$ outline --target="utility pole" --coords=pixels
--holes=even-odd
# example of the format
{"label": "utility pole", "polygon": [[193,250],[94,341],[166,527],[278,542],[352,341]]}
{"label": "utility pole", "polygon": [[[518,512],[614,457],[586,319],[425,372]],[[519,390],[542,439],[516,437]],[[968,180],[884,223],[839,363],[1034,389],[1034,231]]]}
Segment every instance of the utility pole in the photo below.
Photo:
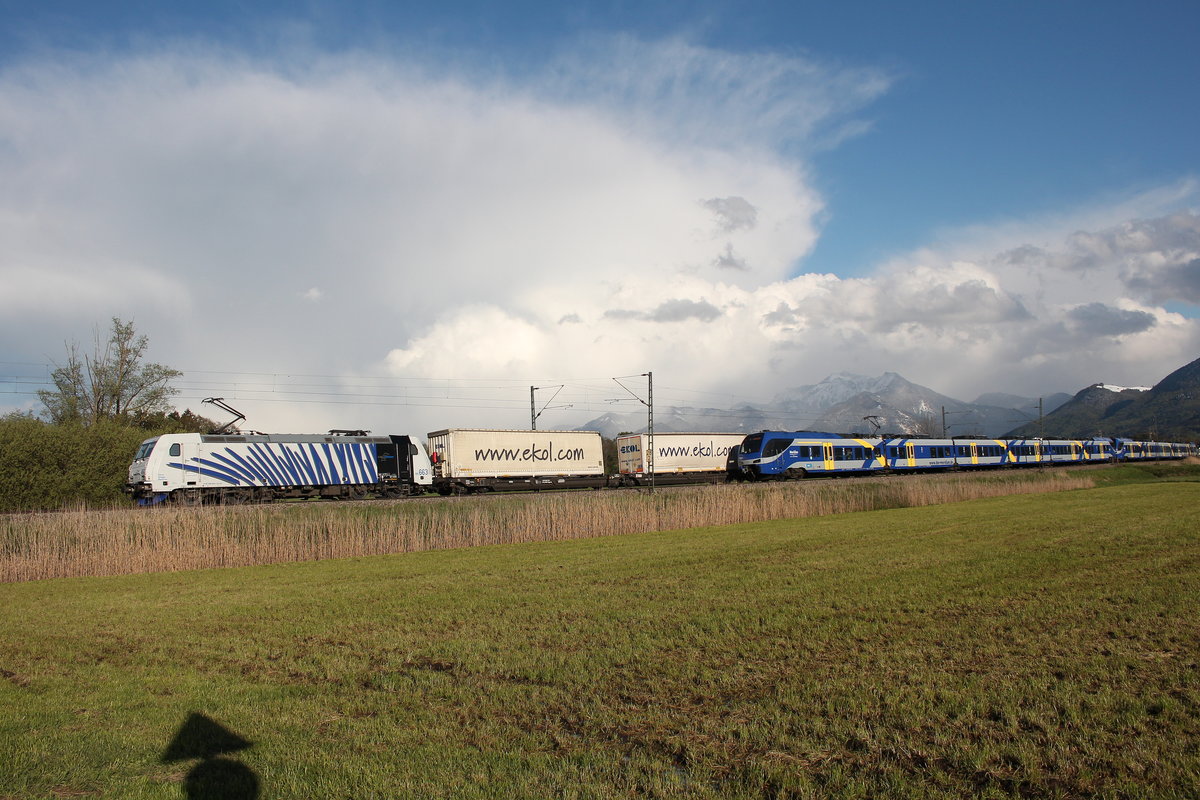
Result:
{"label": "utility pole", "polygon": [[636,376],[623,376],[627,377],[646,377],[648,381],[648,399],[644,400],[623,384],[619,378],[612,378],[616,382],[637,400],[647,407],[648,411],[647,468],[649,475],[649,489],[652,494],[655,488],[654,451],[653,379],[653,372],[649,372]]}
{"label": "utility pole", "polygon": [[654,443],[653,392],[653,373],[649,371],[646,375],[648,379],[648,446],[649,450],[648,459],[648,467],[650,471],[650,492],[653,493],[655,486],[655,473],[654,460],[655,452]]}
{"label": "utility pole", "polygon": [[[530,386],[530,393],[531,429],[537,430],[536,424],[537,420],[564,387],[564,385],[560,385],[556,387],[540,387]],[[555,392],[542,408],[540,412],[536,410],[535,401],[535,392],[540,389],[547,389],[549,388],[556,388]],[[562,407],[557,408],[569,408],[570,405]]]}
{"label": "utility pole", "polygon": [[973,409],[967,409],[956,411],[947,411],[943,405],[942,408],[942,420],[943,438],[948,438],[948,425],[946,419],[947,415],[960,414],[966,414],[975,413]]}

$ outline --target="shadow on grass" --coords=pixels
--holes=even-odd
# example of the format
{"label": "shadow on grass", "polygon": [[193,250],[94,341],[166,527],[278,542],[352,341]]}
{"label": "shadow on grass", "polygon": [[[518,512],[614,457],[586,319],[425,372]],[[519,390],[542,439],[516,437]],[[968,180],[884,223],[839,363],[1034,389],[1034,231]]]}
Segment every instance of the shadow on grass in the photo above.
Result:
{"label": "shadow on grass", "polygon": [[259,782],[255,772],[239,761],[221,756],[247,749],[254,744],[202,714],[193,711],[181,726],[161,757],[163,764],[196,759],[201,760],[186,776],[185,791],[189,800],[255,800],[259,795]]}

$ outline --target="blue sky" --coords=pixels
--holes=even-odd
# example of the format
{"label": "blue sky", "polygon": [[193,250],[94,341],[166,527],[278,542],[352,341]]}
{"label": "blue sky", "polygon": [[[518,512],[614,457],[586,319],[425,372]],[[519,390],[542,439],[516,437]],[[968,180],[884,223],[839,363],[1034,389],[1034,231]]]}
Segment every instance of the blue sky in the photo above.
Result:
{"label": "blue sky", "polygon": [[[138,290],[72,301],[69,313],[22,302],[40,341],[84,340],[111,315],[136,316],[167,362],[194,372],[297,373],[303,368],[341,379],[455,381],[478,375],[512,383],[665,368],[687,389],[762,400],[840,369],[873,374],[887,369],[966,400],[987,391],[1072,392],[1091,382],[1147,383],[1197,356],[1200,285],[1196,201],[1200,6],[1193,3],[452,3],[0,3],[0,179],[34,188],[37,202],[6,197],[14,248],[0,259],[11,292],[32,280],[26,298],[48,297],[78,270],[136,280]],[[217,280],[242,281],[337,318],[355,302],[326,277],[332,270],[372,287],[413,286],[430,299],[376,307],[367,346],[290,328],[300,308],[256,309],[271,328],[269,355],[213,358],[213,347],[246,340],[251,304],[221,302],[196,275],[210,268]],[[381,153],[393,181],[413,180],[411,194],[362,174],[351,152],[329,153],[349,137],[360,152]],[[53,345],[18,345],[12,314],[0,362],[40,363],[58,355]],[[313,232],[335,224],[351,231],[360,269],[335,263],[341,240]],[[424,280],[432,269],[481,290],[450,299]],[[65,240],[50,221],[66,219],[95,232],[86,248]],[[445,147],[414,142],[387,151],[418,119]],[[390,266],[412,246],[422,259],[400,285]],[[509,279],[494,285],[481,261],[492,252]],[[69,263],[53,281],[29,278],[37,265]],[[474,338],[499,332],[512,334],[481,357]],[[173,292],[183,294],[178,315],[161,309]],[[77,184],[63,177],[63,163],[79,165]],[[388,222],[411,217],[400,238]],[[271,214],[281,196],[294,215]],[[462,211],[440,238],[430,231]]]}

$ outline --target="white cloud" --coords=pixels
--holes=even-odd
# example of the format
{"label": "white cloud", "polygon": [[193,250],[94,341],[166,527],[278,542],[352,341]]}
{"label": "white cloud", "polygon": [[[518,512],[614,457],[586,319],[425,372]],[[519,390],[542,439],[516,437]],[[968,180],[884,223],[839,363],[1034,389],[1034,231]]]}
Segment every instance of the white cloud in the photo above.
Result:
{"label": "white cloud", "polygon": [[[674,385],[756,400],[836,371],[895,371],[949,393],[1074,389],[1099,379],[1138,384],[1163,375],[1197,349],[1196,323],[1164,309],[1164,302],[1197,302],[1196,215],[1164,210],[1195,192],[1185,187],[1154,194],[1081,218],[967,231],[854,279],[795,272],[817,239],[823,204],[798,157],[867,126],[854,114],[889,87],[888,75],[777,55],[734,55],[675,41],[649,43],[620,38],[584,44],[534,76],[480,79],[465,69],[364,55],[277,63],[206,52],[32,62],[0,73],[0,334],[6,361],[39,360],[113,315],[135,318],[152,339],[154,359],[188,370],[269,373],[269,381],[196,382],[196,395],[225,394],[260,428],[403,427],[420,432],[450,425],[523,425],[529,380],[599,379],[653,369]],[[362,404],[305,404],[292,373],[329,376],[326,394]],[[484,379],[499,387],[496,410],[467,408]],[[602,392],[571,412],[593,417]],[[444,386],[430,396],[397,385]]]}

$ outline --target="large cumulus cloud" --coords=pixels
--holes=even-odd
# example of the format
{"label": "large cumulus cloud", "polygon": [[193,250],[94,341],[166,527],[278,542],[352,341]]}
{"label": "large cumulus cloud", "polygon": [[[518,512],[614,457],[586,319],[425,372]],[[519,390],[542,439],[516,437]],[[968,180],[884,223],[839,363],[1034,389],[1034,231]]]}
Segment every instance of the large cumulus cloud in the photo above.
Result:
{"label": "large cumulus cloud", "polygon": [[[676,40],[650,42],[621,38],[585,42],[530,73],[497,76],[453,60],[412,62],[389,55],[247,57],[201,47],[23,62],[0,74],[0,361],[43,362],[114,314],[133,319],[151,336],[154,358],[186,370],[184,402],[217,393],[236,399],[259,428],[393,427],[397,415],[413,416],[413,430],[456,424],[520,425],[528,411],[522,381],[596,379],[653,369],[675,386],[755,400],[839,370],[895,371],[949,393],[1072,389],[1095,380],[1142,383],[1178,365],[1197,343],[1195,323],[1165,306],[1197,300],[1197,217],[1188,211],[1152,214],[1153,204],[1134,204],[1129,219],[1069,226],[1019,226],[912,253],[849,278],[804,269],[827,209],[811,182],[807,153],[869,129],[859,112],[889,87],[889,75],[776,54],[730,54]],[[595,391],[572,403],[578,422],[603,409]]]}

